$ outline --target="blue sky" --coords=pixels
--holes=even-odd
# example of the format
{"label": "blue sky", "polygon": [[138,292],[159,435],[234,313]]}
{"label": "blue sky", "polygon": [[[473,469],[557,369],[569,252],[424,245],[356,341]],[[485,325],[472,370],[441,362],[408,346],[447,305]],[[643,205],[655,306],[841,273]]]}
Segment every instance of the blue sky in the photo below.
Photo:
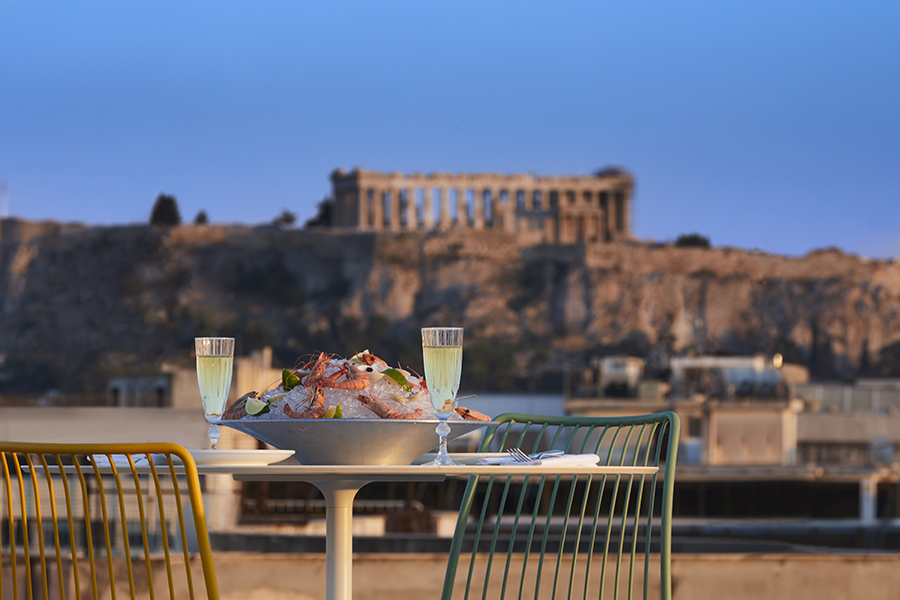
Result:
{"label": "blue sky", "polygon": [[213,222],[257,224],[270,221],[286,207],[305,221],[330,189],[328,174],[336,167],[408,172],[532,172],[549,175],[586,174],[610,163],[626,167],[637,177],[633,224],[637,237],[664,241],[695,230],[724,245],[797,255],[828,245],[876,258],[900,254],[900,2],[805,1],[456,2],[129,2],[0,0],[0,180],[7,180],[11,216],[102,224],[145,223],[157,193],[175,194],[186,222],[205,209]]}

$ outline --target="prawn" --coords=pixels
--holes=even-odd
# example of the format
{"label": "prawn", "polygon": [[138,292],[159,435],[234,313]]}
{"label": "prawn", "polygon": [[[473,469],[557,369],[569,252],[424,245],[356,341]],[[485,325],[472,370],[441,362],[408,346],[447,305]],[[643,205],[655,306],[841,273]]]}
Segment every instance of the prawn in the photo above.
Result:
{"label": "prawn", "polygon": [[227,407],[220,417],[221,420],[238,420],[247,416],[245,406],[248,399],[257,397],[257,391],[251,391],[244,395]]}
{"label": "prawn", "polygon": [[[338,372],[328,377],[321,378],[318,382],[318,386],[337,389],[352,390],[358,390],[366,388],[370,382],[369,377],[363,372],[347,361],[344,361]],[[345,381],[336,381],[343,375],[347,377]]]}
{"label": "prawn", "polygon": [[287,401],[283,407],[284,416],[297,419],[308,419],[321,418],[325,417],[327,410],[325,406],[325,394],[317,388],[312,391],[313,399],[307,411],[301,412],[296,412]]}
{"label": "prawn", "polygon": [[484,421],[488,422],[492,420],[490,417],[479,412],[465,407],[458,406],[455,410],[463,419],[470,420]]}
{"label": "prawn", "polygon": [[307,388],[317,387],[320,380],[324,378],[325,371],[329,363],[329,358],[327,354],[322,351],[315,361],[311,361],[302,367],[301,370],[307,370],[310,372],[302,379],[302,385]]}
{"label": "prawn", "polygon": [[384,402],[359,394],[356,399],[367,408],[381,418],[390,419],[417,419],[421,417],[423,413],[422,409],[420,408],[408,413],[403,412],[391,407]]}
{"label": "prawn", "polygon": [[359,359],[361,363],[363,363],[368,366],[373,366],[376,362],[386,363],[386,362],[374,355],[367,351],[357,354],[355,358]]}

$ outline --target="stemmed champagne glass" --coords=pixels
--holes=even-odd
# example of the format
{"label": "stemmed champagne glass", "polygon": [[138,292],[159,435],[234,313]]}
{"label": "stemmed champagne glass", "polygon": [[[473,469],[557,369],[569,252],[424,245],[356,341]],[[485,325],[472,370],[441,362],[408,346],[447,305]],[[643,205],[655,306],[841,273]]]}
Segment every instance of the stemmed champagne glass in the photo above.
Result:
{"label": "stemmed champagne glass", "polygon": [[208,433],[212,449],[217,449],[217,443],[220,433],[217,423],[225,408],[230,389],[233,368],[234,338],[206,337],[195,339],[198,382],[205,416],[210,425]]}
{"label": "stemmed champagne glass", "polygon": [[451,430],[446,421],[454,411],[461,373],[463,328],[422,328],[422,338],[425,375],[433,409],[440,422],[436,430],[440,438],[440,447],[436,458],[425,466],[450,466],[460,464],[452,461],[447,450],[447,435]]}

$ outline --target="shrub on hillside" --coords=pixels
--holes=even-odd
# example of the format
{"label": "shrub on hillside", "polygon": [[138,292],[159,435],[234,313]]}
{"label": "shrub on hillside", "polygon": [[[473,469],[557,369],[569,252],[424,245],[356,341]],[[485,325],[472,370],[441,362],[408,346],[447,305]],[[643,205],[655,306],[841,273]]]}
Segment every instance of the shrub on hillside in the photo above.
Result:
{"label": "shrub on hillside", "polygon": [[176,199],[174,196],[160,193],[157,197],[151,213],[150,222],[151,225],[174,226],[181,224],[181,218]]}
{"label": "shrub on hillside", "polygon": [[676,247],[691,247],[709,249],[711,246],[709,238],[698,233],[682,234],[676,239],[675,244]]}

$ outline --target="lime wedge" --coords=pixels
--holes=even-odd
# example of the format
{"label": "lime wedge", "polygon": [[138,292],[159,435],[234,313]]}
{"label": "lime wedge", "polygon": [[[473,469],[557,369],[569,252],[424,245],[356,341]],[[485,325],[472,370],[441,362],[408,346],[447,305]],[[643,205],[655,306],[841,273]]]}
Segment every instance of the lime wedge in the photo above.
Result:
{"label": "lime wedge", "polygon": [[334,418],[342,418],[342,405],[337,405],[335,411]]}
{"label": "lime wedge", "polygon": [[291,371],[287,369],[283,369],[282,376],[282,385],[285,391],[289,391],[301,383],[300,377]]}
{"label": "lime wedge", "polygon": [[406,391],[411,391],[411,385],[403,374],[399,369],[389,368],[382,372],[384,376],[389,378],[394,383]]}
{"label": "lime wedge", "polygon": [[336,412],[337,406],[333,405],[327,408],[325,417],[328,418],[334,418]]}
{"label": "lime wedge", "polygon": [[258,416],[267,412],[269,412],[269,404],[263,400],[256,398],[249,398],[245,404],[245,409],[248,414],[252,416]]}

